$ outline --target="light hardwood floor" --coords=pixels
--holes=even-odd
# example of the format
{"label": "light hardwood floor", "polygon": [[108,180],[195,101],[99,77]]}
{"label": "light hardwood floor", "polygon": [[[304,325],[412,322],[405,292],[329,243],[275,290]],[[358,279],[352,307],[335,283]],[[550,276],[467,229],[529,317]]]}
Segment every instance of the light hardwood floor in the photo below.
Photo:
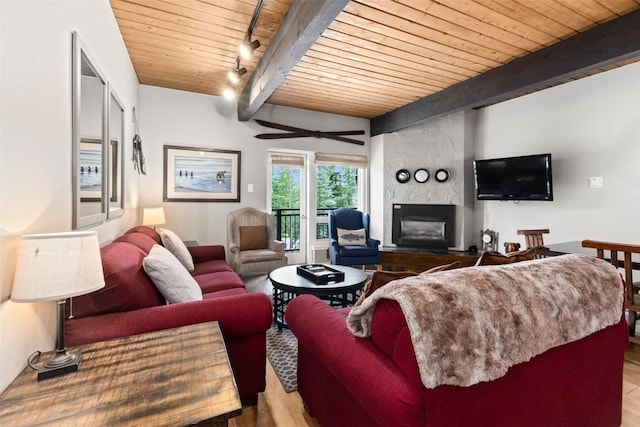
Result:
{"label": "light hardwood floor", "polygon": [[[244,407],[242,415],[229,420],[229,427],[302,427],[306,426],[315,427],[319,425],[304,408],[300,395],[296,392],[286,393],[282,387],[271,365],[267,363],[266,391],[259,397],[258,405],[251,407]],[[640,344],[632,343],[626,353],[624,366],[622,423],[622,427],[631,427],[640,426]]]}

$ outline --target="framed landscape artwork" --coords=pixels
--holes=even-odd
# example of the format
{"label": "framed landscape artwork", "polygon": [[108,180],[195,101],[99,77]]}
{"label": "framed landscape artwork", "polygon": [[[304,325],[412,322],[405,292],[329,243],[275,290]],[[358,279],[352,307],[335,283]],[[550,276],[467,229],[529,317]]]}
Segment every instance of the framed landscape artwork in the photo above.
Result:
{"label": "framed landscape artwork", "polygon": [[163,201],[210,202],[240,202],[240,165],[241,155],[240,151],[236,151],[207,148],[172,146],[164,145],[164,172]]}

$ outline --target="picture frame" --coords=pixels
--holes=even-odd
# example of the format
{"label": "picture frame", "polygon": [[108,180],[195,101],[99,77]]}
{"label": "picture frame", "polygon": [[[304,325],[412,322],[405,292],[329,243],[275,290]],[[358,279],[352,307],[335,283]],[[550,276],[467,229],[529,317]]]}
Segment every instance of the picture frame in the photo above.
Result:
{"label": "picture frame", "polygon": [[79,158],[80,202],[98,202],[102,200],[103,171],[101,170],[103,166],[102,160],[103,154],[101,139],[82,138],[80,143]]}
{"label": "picture frame", "polygon": [[211,148],[164,145],[164,155],[163,200],[170,202],[240,202],[241,152],[237,151]]}

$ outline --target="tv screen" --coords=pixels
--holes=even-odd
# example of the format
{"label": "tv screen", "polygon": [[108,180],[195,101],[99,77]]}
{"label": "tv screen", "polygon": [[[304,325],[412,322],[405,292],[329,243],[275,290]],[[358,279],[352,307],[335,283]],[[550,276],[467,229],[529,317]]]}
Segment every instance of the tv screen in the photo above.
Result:
{"label": "tv screen", "polygon": [[476,195],[478,200],[538,200],[553,201],[552,180],[551,154],[534,155],[480,160],[474,160],[474,168]]}

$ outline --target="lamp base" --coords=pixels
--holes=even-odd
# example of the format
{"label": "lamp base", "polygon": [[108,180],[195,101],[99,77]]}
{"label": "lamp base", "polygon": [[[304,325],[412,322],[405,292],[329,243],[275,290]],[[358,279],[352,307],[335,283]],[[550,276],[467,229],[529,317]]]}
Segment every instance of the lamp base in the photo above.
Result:
{"label": "lamp base", "polygon": [[38,372],[37,377],[38,381],[56,377],[65,374],[78,371],[79,365],[82,359],[81,353],[73,353],[65,351],[56,353],[52,358],[45,362],[42,368]]}

